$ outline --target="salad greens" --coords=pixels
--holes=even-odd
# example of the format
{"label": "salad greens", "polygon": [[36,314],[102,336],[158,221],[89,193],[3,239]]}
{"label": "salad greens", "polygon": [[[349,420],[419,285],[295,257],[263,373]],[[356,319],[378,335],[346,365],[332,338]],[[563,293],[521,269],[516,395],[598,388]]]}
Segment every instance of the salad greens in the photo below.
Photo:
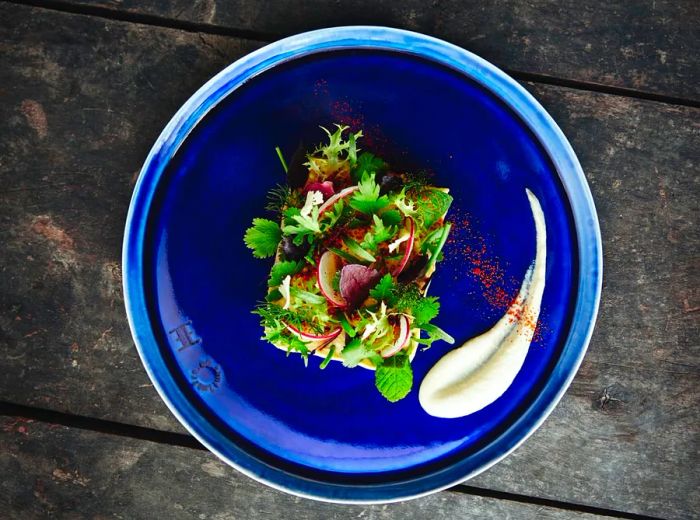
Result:
{"label": "salad greens", "polygon": [[260,318],[266,340],[289,353],[300,353],[306,365],[310,354],[321,356],[320,368],[325,369],[332,360],[340,361],[346,367],[362,367],[375,370],[375,384],[380,393],[391,402],[399,401],[410,392],[413,382],[411,362],[420,344],[426,349],[435,341],[455,342],[452,337],[433,323],[439,314],[440,304],[437,296],[426,296],[427,286],[450,231],[450,224],[444,220],[452,201],[447,189],[431,186],[428,177],[395,171],[384,160],[357,147],[363,131],[349,132],[348,126],[336,125],[333,131],[323,128],[328,140],[306,155],[306,162],[292,160],[288,165],[280,148],[275,148],[289,182],[271,189],[266,208],[276,214],[275,219],[255,218],[244,236],[244,242],[256,258],[276,257],[268,279],[268,293],[254,311]]}

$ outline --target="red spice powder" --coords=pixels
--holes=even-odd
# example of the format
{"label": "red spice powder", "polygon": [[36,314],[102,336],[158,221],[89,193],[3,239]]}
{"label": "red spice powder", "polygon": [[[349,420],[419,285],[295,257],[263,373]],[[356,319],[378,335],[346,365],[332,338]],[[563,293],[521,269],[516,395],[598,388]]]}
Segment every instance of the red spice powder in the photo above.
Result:
{"label": "red spice powder", "polygon": [[454,207],[447,218],[453,223],[453,231],[447,241],[448,255],[457,256],[459,269],[453,276],[456,281],[462,280],[466,276],[475,284],[492,314],[506,313],[511,323],[520,322],[523,333],[534,333],[533,343],[541,342],[550,331],[542,319],[545,309],[540,312],[539,320],[530,312],[525,312],[518,296],[521,281],[508,277],[499,259],[493,256],[487,238],[475,232],[469,214]]}

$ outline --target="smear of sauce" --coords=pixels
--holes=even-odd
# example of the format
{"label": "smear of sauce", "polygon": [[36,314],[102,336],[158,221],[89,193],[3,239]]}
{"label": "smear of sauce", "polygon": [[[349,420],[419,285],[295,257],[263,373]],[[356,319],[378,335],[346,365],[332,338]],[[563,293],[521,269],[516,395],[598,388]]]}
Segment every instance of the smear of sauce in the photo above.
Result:
{"label": "smear of sauce", "polygon": [[545,285],[546,257],[546,228],[544,216],[539,201],[530,190],[526,190],[534,220],[536,232],[536,256],[534,262],[527,270],[518,295],[504,316],[489,330],[481,335],[471,339],[445,355],[435,364],[424,378],[419,391],[419,403],[429,415],[444,418],[458,418],[475,413],[497,400],[510,386],[522,367],[535,332]]}

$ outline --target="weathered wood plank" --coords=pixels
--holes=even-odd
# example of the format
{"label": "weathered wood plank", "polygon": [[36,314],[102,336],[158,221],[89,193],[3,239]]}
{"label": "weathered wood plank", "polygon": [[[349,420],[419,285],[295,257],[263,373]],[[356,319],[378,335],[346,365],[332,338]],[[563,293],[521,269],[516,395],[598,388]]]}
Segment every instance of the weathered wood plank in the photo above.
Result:
{"label": "weathered wood plank", "polygon": [[[156,135],[179,104],[214,72],[255,45],[248,42],[0,4],[0,18],[9,22],[0,29],[0,53],[5,61],[0,71],[0,179],[6,188],[0,195],[0,387],[4,400],[157,428],[181,430],[151,387],[131,342],[124,316],[119,267],[121,233],[134,177]],[[596,197],[605,238],[606,284],[599,323],[588,356],[571,390],[546,424],[512,456],[469,484],[512,492],[672,518],[688,518],[698,514],[698,374],[699,300],[697,267],[698,174],[698,110],[558,88],[529,86],[558,120],[579,153]]]}
{"label": "weathered wood plank", "polygon": [[272,38],[318,28],[358,24],[394,26],[431,34],[462,46],[507,69],[522,71],[700,100],[700,40],[696,27],[700,16],[700,3],[694,0],[659,0],[636,2],[623,1],[601,2],[595,0],[535,1],[501,0],[489,2],[465,2],[457,0],[382,2],[363,0],[332,2],[321,0],[278,0],[274,2],[211,0],[145,0],[68,0],[74,3],[197,23],[212,27],[255,32]]}
{"label": "weathered wood plank", "polygon": [[381,519],[400,518],[409,520],[430,518],[443,519],[562,519],[591,520],[610,517],[455,492],[445,492],[412,501],[380,506],[356,506],[322,503],[294,497],[261,485],[233,470],[208,452],[159,444],[43,423],[20,421],[11,417],[0,417],[0,471],[9,478],[0,479],[0,505],[5,519],[60,518],[206,519],[225,520],[257,518],[292,518],[301,520],[358,518]]}

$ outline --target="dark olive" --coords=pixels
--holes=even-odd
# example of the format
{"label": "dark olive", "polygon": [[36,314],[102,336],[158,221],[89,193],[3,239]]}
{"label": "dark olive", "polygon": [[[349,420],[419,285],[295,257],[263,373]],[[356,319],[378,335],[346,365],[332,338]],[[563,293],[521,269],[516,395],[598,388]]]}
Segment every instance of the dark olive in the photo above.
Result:
{"label": "dark olive", "polygon": [[397,174],[389,172],[383,175],[380,180],[380,194],[383,195],[387,193],[398,191],[404,186],[404,182],[401,176]]}
{"label": "dark olive", "polygon": [[282,252],[285,259],[295,261],[302,259],[305,256],[309,249],[309,245],[305,242],[300,245],[294,244],[292,237],[288,236],[282,239]]}
{"label": "dark olive", "polygon": [[291,159],[288,166],[287,179],[289,186],[293,189],[303,188],[307,181],[309,172],[307,167],[304,164],[306,157],[305,147],[302,141],[300,142]]}
{"label": "dark olive", "polygon": [[414,281],[420,276],[427,265],[429,258],[425,255],[419,255],[405,267],[403,271],[398,275],[397,280],[401,283],[408,283]]}

